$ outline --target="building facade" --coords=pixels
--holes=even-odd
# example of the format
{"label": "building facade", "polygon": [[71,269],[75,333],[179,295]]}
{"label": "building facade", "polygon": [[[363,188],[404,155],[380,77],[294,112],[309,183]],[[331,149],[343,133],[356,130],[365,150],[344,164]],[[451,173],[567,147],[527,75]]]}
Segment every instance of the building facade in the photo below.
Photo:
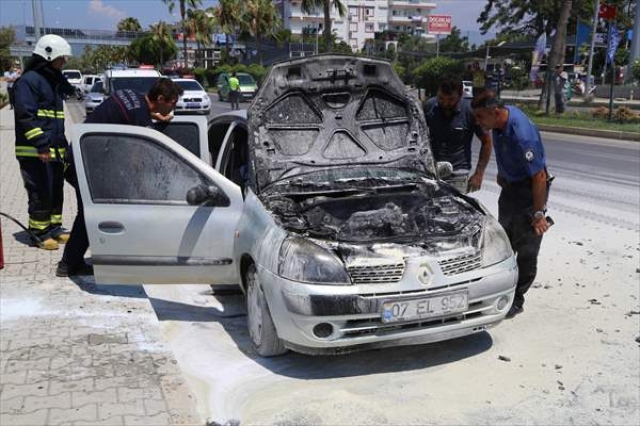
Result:
{"label": "building facade", "polygon": [[[347,10],[345,16],[340,17],[336,9],[332,7],[332,29],[336,36],[338,42],[345,41],[354,51],[363,49],[366,40],[374,38],[375,33],[388,32],[422,35],[428,38],[435,38],[428,33],[428,17],[436,7],[435,3],[423,0],[341,0]],[[282,17],[284,28],[289,29],[292,34],[321,34],[324,17],[321,8],[309,14],[302,13],[301,0],[275,0]]]}

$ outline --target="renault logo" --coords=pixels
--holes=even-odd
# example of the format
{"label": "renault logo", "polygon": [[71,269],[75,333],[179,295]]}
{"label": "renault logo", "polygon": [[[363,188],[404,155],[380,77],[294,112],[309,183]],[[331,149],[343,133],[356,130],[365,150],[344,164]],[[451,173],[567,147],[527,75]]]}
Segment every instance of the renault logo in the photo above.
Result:
{"label": "renault logo", "polygon": [[430,276],[431,276],[429,268],[425,265],[422,265],[418,270],[418,280],[425,286],[429,284],[430,280]]}

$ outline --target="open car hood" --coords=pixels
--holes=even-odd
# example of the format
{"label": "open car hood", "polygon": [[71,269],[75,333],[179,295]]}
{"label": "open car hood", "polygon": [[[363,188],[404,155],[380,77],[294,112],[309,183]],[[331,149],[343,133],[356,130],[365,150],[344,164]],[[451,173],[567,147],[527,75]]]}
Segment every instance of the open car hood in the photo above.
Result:
{"label": "open car hood", "polygon": [[380,166],[412,169],[435,176],[435,169],[428,141],[426,124],[417,99],[408,95],[404,85],[387,61],[339,55],[322,55],[315,57],[285,61],[274,66],[261,86],[256,99],[248,109],[249,146],[252,162],[251,166],[257,193],[261,191],[271,183],[325,168],[357,166]]}

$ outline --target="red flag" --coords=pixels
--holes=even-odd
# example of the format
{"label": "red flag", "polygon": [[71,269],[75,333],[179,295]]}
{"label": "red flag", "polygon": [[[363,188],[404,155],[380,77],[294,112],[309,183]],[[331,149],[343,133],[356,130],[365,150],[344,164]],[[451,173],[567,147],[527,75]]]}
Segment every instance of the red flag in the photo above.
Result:
{"label": "red flag", "polygon": [[601,4],[598,13],[598,18],[602,18],[606,20],[614,20],[616,15],[616,10],[615,6],[605,4]]}

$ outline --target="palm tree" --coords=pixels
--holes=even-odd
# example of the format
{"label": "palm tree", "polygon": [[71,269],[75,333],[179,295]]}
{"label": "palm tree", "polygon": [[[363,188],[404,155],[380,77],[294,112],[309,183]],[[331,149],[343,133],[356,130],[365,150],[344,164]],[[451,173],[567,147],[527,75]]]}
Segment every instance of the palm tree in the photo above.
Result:
{"label": "palm tree", "polygon": [[169,51],[174,51],[176,47],[170,28],[164,21],[160,21],[156,24],[150,26],[151,32],[151,40],[157,47],[159,51],[160,63],[161,67],[164,63],[164,52],[168,50]]}
{"label": "palm tree", "polygon": [[215,19],[211,13],[203,10],[193,10],[191,9],[187,11],[187,27],[189,37],[194,36],[196,41],[198,50],[203,46],[208,47],[211,43],[211,35],[214,31],[215,23]]}
{"label": "palm tree", "polygon": [[162,0],[168,7],[172,14],[177,2],[179,5],[181,20],[183,39],[183,51],[184,57],[185,67],[188,68],[188,61],[187,38],[187,28],[186,18],[188,9],[196,9],[202,4],[202,0]]}
{"label": "palm tree", "polygon": [[271,0],[247,0],[245,3],[245,8],[242,21],[250,33],[256,40],[256,49],[258,53],[259,62],[262,66],[262,53],[260,47],[261,36],[269,36],[275,34],[281,25],[278,11]]}
{"label": "palm tree", "polygon": [[118,22],[117,27],[118,32],[139,32],[143,29],[137,18],[132,17],[128,17]]}
{"label": "palm tree", "polygon": [[218,22],[226,36],[226,43],[225,48],[227,58],[228,57],[230,48],[229,44],[229,34],[235,33],[237,28],[242,26],[242,6],[239,0],[219,0],[219,4],[217,8],[215,8],[215,16]]}
{"label": "palm tree", "polygon": [[305,13],[309,13],[314,12],[317,8],[322,7],[324,16],[323,35],[325,47],[327,52],[331,52],[333,50],[332,27],[331,12],[332,8],[335,8],[341,18],[345,16],[346,12],[346,6],[339,0],[302,0],[301,5],[302,11]]}

